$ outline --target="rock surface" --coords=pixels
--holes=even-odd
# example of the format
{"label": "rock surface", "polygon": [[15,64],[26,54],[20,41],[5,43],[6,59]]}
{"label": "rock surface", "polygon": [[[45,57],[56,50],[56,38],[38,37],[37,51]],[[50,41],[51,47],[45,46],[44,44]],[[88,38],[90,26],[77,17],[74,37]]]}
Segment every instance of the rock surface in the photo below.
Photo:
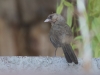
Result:
{"label": "rock surface", "polygon": [[91,64],[92,64],[91,68],[89,70],[85,70],[84,66],[83,68],[83,63],[82,59],[79,59],[79,63],[78,65],[72,64],[68,64],[65,59],[66,58],[58,57],[20,57],[22,56],[15,57],[17,56],[8,57],[4,56],[6,57],[0,57],[0,75],[99,75],[100,73],[100,60],[99,58],[95,59],[93,59]]}

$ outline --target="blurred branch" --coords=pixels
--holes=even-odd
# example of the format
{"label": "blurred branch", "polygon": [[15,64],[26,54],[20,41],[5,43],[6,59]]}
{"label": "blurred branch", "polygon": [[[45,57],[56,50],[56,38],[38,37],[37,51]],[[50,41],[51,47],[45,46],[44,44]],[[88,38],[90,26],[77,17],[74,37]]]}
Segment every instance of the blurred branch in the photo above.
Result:
{"label": "blurred branch", "polygon": [[84,60],[85,64],[84,62],[85,66],[86,67],[90,69],[90,64],[91,66],[90,62],[91,64],[92,52],[90,40],[90,37],[88,25],[88,20],[85,6],[85,0],[77,0],[77,4],[78,14],[79,12],[78,16],[79,20],[80,30],[82,37],[83,41],[84,55],[83,56]]}

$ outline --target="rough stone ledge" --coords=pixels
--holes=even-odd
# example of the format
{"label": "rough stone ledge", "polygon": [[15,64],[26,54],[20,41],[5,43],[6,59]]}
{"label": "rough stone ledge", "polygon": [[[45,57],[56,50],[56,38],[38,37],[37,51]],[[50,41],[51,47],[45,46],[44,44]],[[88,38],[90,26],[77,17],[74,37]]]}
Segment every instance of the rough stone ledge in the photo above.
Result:
{"label": "rough stone ledge", "polygon": [[5,57],[0,57],[0,75],[100,75],[100,58],[96,58],[92,59],[92,66],[90,70],[88,71],[86,71],[83,67],[83,63],[82,59],[79,59],[79,63],[78,65],[72,64],[69,65],[66,61],[65,58],[59,57],[25,57],[27,56],[23,57],[20,56],[16,57],[18,56],[13,56],[9,57],[3,56]]}

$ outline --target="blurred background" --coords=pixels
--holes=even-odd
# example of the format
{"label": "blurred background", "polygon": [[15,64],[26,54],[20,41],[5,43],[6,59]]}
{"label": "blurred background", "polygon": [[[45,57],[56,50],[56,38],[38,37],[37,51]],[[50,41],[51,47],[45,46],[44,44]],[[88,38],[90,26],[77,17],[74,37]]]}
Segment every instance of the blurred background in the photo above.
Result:
{"label": "blurred background", "polygon": [[[0,0],[0,55],[3,56],[54,56],[55,49],[51,43],[48,36],[51,25],[48,23],[44,23],[44,21],[47,17],[48,15],[52,13],[56,13],[60,14],[66,19],[66,23],[72,28],[72,30],[74,37],[74,41],[72,42],[72,46],[74,51],[76,55],[81,57],[81,55],[83,52],[83,45],[78,22],[78,17],[77,19],[78,13],[76,7],[76,0]],[[100,3],[100,0],[86,0],[85,5],[86,3],[86,8],[88,16],[88,21],[89,25],[88,26],[90,30],[91,40],[93,51],[93,55],[94,57],[98,57],[100,54],[100,47],[99,49],[100,43],[100,34],[97,33],[100,33],[100,20],[100,10],[97,9],[100,9],[100,5],[97,3]],[[64,56],[62,51],[60,47],[57,51],[57,56]]]}

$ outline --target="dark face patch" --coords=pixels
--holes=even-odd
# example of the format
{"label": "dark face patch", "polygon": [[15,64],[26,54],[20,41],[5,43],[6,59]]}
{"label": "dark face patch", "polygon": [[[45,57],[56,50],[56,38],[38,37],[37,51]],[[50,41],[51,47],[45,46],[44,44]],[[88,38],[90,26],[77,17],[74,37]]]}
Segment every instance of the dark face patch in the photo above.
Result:
{"label": "dark face patch", "polygon": [[52,19],[53,15],[49,15],[48,18],[48,19]]}

